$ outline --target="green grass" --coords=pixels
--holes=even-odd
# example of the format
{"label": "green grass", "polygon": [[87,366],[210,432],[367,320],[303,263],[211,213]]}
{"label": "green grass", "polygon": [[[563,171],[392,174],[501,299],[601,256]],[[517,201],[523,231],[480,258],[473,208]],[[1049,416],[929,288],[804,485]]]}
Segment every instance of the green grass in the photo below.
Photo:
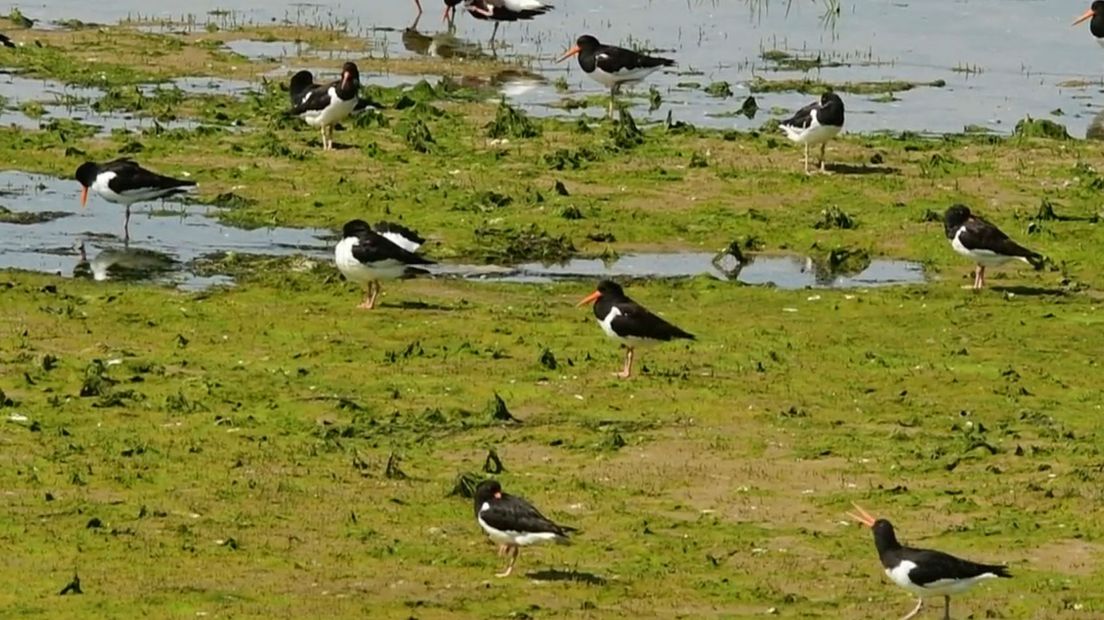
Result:
{"label": "green grass", "polygon": [[[775,134],[528,119],[467,88],[368,89],[385,112],[346,124],[335,153],[320,152],[317,133],[281,116],[287,96],[272,86],[253,98],[195,97],[171,90],[145,97],[125,88],[132,77],[188,75],[202,58],[221,76],[230,66],[185,40],[171,61],[112,72],[105,108],[167,113],[229,128],[102,137],[71,121],[35,131],[0,129],[8,167],[68,177],[85,158],[105,159],[140,142],[142,162],[169,174],[192,172],[203,200],[227,204],[226,222],[338,228],[352,217],[402,219],[432,238],[427,251],[437,259],[495,260],[639,249],[719,249],[738,239],[764,249],[823,255],[890,255],[922,261],[933,280],[924,286],[845,291],[787,291],[712,281],[633,282],[627,292],[700,339],[639,352],[640,377],[616,380],[622,354],[602,335],[589,310],[572,307],[594,284],[516,285],[440,279],[389,283],[379,310],[357,311],[361,293],[327,265],[289,270],[286,261],[238,257],[206,267],[238,276],[235,288],[188,294],[148,285],[81,281],[10,271],[0,274],[0,530],[2,615],[75,619],[108,617],[737,618],[765,615],[848,620],[904,614],[913,602],[883,577],[869,533],[845,521],[852,501],[894,521],[903,540],[983,560],[1011,562],[1015,580],[986,584],[954,602],[957,617],[1084,618],[1104,614],[1100,522],[1100,310],[1099,150],[1081,142],[1024,136],[845,136],[828,151],[836,175],[805,177],[798,151]],[[475,524],[469,500],[449,495],[461,474],[481,474],[490,449],[502,458],[506,490],[529,497],[551,517],[580,528],[575,545],[523,550],[515,578],[494,579],[499,560]],[[963,290],[970,267],[948,249],[938,215],[952,202],[967,203],[1052,260],[1050,269],[997,269],[981,294]],[[51,35],[58,48],[112,37],[85,30]],[[120,35],[118,47],[137,55],[149,41]],[[85,594],[58,597],[76,572]],[[496,393],[519,423],[493,416]],[[588,242],[599,231],[618,241]],[[66,79],[64,66],[44,76]]]}

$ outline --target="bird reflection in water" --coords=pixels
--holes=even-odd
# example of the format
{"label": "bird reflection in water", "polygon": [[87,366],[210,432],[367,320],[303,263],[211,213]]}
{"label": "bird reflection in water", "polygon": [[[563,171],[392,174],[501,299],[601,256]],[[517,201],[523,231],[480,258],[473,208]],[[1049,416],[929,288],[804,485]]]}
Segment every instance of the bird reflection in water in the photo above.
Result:
{"label": "bird reflection in water", "polygon": [[169,274],[179,269],[179,262],[167,254],[148,249],[130,248],[129,245],[105,248],[89,260],[85,244],[82,240],[78,246],[79,258],[73,272],[74,278],[90,278],[96,281],[118,280],[123,281],[145,281]]}

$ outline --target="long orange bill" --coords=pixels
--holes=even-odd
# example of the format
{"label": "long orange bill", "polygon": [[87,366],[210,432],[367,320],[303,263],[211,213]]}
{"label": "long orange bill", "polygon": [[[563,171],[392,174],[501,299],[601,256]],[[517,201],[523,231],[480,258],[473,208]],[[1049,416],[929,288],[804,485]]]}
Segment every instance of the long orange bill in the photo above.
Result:
{"label": "long orange bill", "polygon": [[853,506],[859,514],[847,513],[848,516],[869,527],[873,527],[876,519],[861,507],[853,502]]}
{"label": "long orange bill", "polygon": [[1095,12],[1091,9],[1090,9],[1073,22],[1072,26],[1075,26],[1093,17]]}
{"label": "long orange bill", "polygon": [[595,302],[601,295],[600,291],[595,291],[589,295],[578,303],[575,307],[578,307]]}
{"label": "long orange bill", "polygon": [[561,62],[580,53],[581,49],[576,45],[566,52],[563,56],[559,58],[556,62]]}
{"label": "long orange bill", "polygon": [[81,197],[81,205],[83,209],[86,205],[89,189],[88,187],[83,187]]}
{"label": "long orange bill", "polygon": [[348,86],[348,81],[349,83],[350,76],[348,72],[343,72],[342,77],[341,84],[341,88],[344,89]]}

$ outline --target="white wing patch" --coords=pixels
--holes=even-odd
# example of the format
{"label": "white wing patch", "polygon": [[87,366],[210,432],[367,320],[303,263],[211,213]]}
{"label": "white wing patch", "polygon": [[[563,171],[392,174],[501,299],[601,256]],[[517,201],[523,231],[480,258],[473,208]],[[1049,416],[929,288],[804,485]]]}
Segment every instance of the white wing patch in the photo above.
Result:
{"label": "white wing patch", "polygon": [[389,231],[379,233],[379,234],[393,243],[397,246],[402,248],[407,251],[412,253],[417,251],[421,245],[419,242],[407,238],[397,232]]}

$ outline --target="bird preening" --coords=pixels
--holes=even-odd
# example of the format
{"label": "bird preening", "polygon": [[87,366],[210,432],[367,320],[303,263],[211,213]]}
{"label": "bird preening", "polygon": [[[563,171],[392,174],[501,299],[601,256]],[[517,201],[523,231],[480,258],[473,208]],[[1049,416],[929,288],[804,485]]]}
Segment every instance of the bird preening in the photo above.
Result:
{"label": "bird preening", "polygon": [[474,495],[474,507],[477,523],[493,542],[499,545],[499,556],[509,556],[508,563],[503,572],[497,573],[497,577],[507,577],[512,573],[521,547],[547,542],[570,544],[569,534],[576,529],[552,522],[524,498],[504,493],[499,482],[495,480],[485,480],[476,487]]}
{"label": "bird preening", "polygon": [[962,559],[940,551],[914,548],[903,545],[897,539],[894,527],[888,520],[876,518],[854,503],[855,513],[848,513],[849,517],[871,528],[879,558],[887,576],[897,585],[918,597],[917,606],[900,620],[909,620],[921,611],[926,597],[944,597],[944,620],[950,620],[950,596],[963,593],[984,580],[1011,577],[1005,565],[983,564]]}
{"label": "bird preening", "polygon": [[343,227],[341,239],[335,247],[335,263],[340,271],[348,280],[367,286],[367,296],[359,307],[363,309],[374,309],[381,291],[380,281],[412,277],[430,273],[420,266],[432,265],[436,263],[415,253],[426,240],[411,229],[394,223],[380,222],[374,228],[364,221],[358,219],[347,222]]}
{"label": "bird preening", "polygon": [[820,99],[801,108],[791,117],[780,122],[779,126],[791,141],[804,145],[804,168],[806,174],[810,174],[809,161],[810,146],[820,146],[820,172],[826,172],[825,153],[827,143],[837,136],[843,128],[845,112],[843,101],[836,93],[829,91],[823,94]]}
{"label": "bird preening", "polygon": [[976,291],[984,287],[986,267],[996,266],[1016,260],[1029,264],[1036,269],[1042,269],[1045,265],[1045,257],[1020,245],[1011,239],[995,225],[982,218],[974,215],[966,205],[956,204],[948,208],[944,215],[944,224],[945,234],[955,252],[971,259],[975,262],[975,275],[972,287]]}
{"label": "bird preening", "polygon": [[340,79],[327,84],[315,84],[313,75],[310,71],[302,70],[293,75],[289,84],[289,90],[292,107],[289,113],[296,116],[300,116],[310,125],[321,129],[323,150],[333,150],[333,130],[335,125],[349,117],[358,108],[360,87],[358,66],[354,63],[347,62],[343,65]]}

